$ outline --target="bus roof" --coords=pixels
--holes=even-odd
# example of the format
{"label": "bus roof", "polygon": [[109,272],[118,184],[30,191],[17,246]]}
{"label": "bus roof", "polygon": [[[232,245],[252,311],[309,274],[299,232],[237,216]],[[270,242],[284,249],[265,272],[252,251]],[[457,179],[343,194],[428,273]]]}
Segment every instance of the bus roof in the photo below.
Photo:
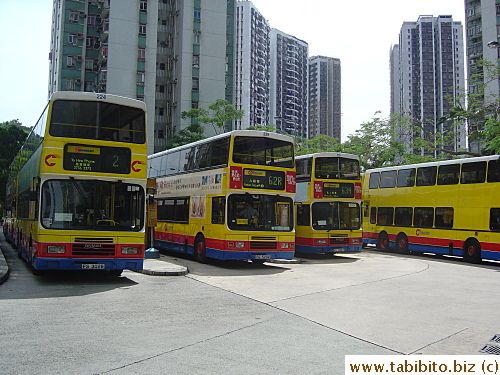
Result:
{"label": "bus roof", "polygon": [[341,157],[351,159],[359,160],[359,156],[357,155],[339,152],[318,152],[320,153],[315,153],[304,155],[300,155],[295,158],[297,160],[305,158],[310,158],[310,157],[314,158],[323,157]]}
{"label": "bus roof", "polygon": [[395,166],[391,166],[371,169],[366,170],[365,173],[381,172],[388,170],[394,170],[415,168],[419,168],[433,166],[446,165],[460,163],[468,163],[484,161],[497,160],[500,158],[500,155],[493,155],[489,156],[484,156],[467,158],[446,160],[440,161],[412,164]]}
{"label": "bus roof", "polygon": [[92,101],[101,101],[97,96],[102,95],[102,100],[108,102],[120,105],[136,107],[141,109],[146,110],[146,106],[144,102],[134,99],[116,95],[100,93],[88,92],[59,91],[52,93],[49,101],[62,100]]}
{"label": "bus roof", "polygon": [[148,156],[148,158],[154,158],[160,156],[183,149],[192,147],[201,144],[215,140],[225,138],[231,136],[263,137],[267,137],[271,135],[273,139],[281,140],[293,143],[293,138],[290,136],[267,131],[253,130],[235,130],[217,135],[194,142],[176,147],[171,149],[164,150]]}

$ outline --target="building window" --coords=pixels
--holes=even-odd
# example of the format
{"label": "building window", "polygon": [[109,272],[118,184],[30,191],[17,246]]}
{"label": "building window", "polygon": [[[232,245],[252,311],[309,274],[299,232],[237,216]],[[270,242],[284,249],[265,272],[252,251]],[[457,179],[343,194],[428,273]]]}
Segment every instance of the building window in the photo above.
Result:
{"label": "building window", "polygon": [[137,84],[140,85],[144,85],[145,81],[145,72],[137,72]]}
{"label": "building window", "polygon": [[68,67],[75,66],[75,58],[72,56],[67,56],[67,65]]}
{"label": "building window", "polygon": [[200,44],[200,31],[198,30],[194,30],[193,33],[193,43],[196,44]]}
{"label": "building window", "polygon": [[77,45],[77,35],[75,34],[69,34],[68,39],[68,43],[71,45]]}
{"label": "building window", "polygon": [[69,91],[76,91],[77,87],[77,85],[79,82],[79,80],[75,79],[67,79],[66,82],[66,90]]}
{"label": "building window", "polygon": [[145,60],[145,55],[146,53],[145,48],[138,48],[138,59],[141,60]]}
{"label": "building window", "polygon": [[164,63],[160,63],[159,65],[159,69],[161,70],[165,70],[166,68],[166,64]]}
{"label": "building window", "polygon": [[93,27],[97,27],[97,19],[95,15],[88,15],[87,18],[87,25]]}
{"label": "building window", "polygon": [[192,103],[191,108],[194,109],[198,109],[199,107],[199,102],[197,101],[192,101]]}
{"label": "building window", "polygon": [[164,139],[165,137],[165,131],[163,130],[158,130],[158,138],[160,139]]}
{"label": "building window", "polygon": [[194,91],[198,91],[199,89],[199,78],[193,77],[192,80],[192,90]]}
{"label": "building window", "polygon": [[201,9],[199,8],[194,8],[194,22],[201,22]]}
{"label": "building window", "polygon": [[71,11],[69,15],[69,22],[72,23],[78,23],[79,21],[79,12],[75,12]]}
{"label": "building window", "polygon": [[147,0],[141,0],[140,3],[140,11],[143,12],[147,12]]}
{"label": "building window", "polygon": [[88,70],[93,70],[94,68],[94,60],[92,59],[86,59],[85,62],[85,69]]}
{"label": "building window", "polygon": [[148,26],[144,24],[140,24],[139,27],[139,35],[142,36],[146,36],[146,26]]}
{"label": "building window", "polygon": [[193,56],[193,67],[199,67],[199,65],[200,55],[196,55],[198,54],[194,55]]}

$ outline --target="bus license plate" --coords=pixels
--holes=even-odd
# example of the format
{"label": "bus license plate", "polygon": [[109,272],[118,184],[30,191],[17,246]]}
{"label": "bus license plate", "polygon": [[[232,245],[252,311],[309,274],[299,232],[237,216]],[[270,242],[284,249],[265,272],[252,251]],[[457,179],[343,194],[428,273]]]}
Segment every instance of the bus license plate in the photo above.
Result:
{"label": "bus license plate", "polygon": [[105,264],[82,264],[82,269],[105,269]]}
{"label": "bus license plate", "polygon": [[255,259],[270,259],[270,255],[264,254],[262,255],[255,255]]}

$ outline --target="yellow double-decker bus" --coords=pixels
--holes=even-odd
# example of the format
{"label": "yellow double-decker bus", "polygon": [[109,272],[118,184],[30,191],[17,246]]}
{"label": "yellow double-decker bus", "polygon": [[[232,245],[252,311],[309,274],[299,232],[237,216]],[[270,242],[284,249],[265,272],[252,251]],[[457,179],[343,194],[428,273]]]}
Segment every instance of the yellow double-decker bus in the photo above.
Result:
{"label": "yellow double-decker bus", "polygon": [[105,94],[74,92],[55,92],[10,167],[6,205],[8,218],[4,226],[5,237],[18,249],[18,255],[30,264],[35,272],[42,270],[107,270],[119,275],[123,269],[140,270],[143,266],[144,248],[145,192],[147,165],[145,103],[136,100]]}
{"label": "yellow double-decker bus", "polygon": [[156,179],[156,198],[158,220],[154,233],[154,244],[156,248],[192,254],[198,261],[203,262],[208,258],[227,260],[251,260],[255,262],[264,262],[270,259],[292,259],[294,255],[293,201],[296,189],[293,139],[289,136],[260,131],[238,130],[216,136],[149,156],[148,177]]}
{"label": "yellow double-decker bus", "polygon": [[498,198],[500,191],[500,156],[490,156],[408,165],[367,170],[364,176],[363,187],[364,208],[363,243],[376,244],[379,249],[388,250],[395,247],[400,252],[411,251],[460,256],[470,262],[478,262],[482,259],[500,260],[500,204]]}
{"label": "yellow double-decker bus", "polygon": [[358,156],[344,153],[325,152],[296,156],[297,182],[296,209],[297,216],[296,225],[296,252],[333,254],[343,252],[357,252],[361,250],[362,243],[361,220],[361,187],[360,164]]}

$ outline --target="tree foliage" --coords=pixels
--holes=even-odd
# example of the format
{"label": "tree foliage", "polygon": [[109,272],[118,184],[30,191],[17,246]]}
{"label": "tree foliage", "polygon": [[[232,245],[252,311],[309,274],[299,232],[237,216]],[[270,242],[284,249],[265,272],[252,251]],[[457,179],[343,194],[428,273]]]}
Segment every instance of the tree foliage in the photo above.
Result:
{"label": "tree foliage", "polygon": [[243,118],[244,110],[236,110],[232,104],[223,99],[217,99],[214,103],[208,105],[208,109],[202,108],[185,111],[180,114],[183,119],[188,118],[196,119],[199,124],[211,125],[213,127],[215,134],[222,134],[225,130],[225,124],[230,121],[231,121]]}
{"label": "tree foliage", "polygon": [[23,144],[28,134],[29,128],[23,127],[21,123],[17,120],[12,120],[0,123],[0,203],[3,205],[5,198],[6,187],[8,176],[9,167]]}
{"label": "tree foliage", "polygon": [[186,144],[200,140],[204,138],[204,129],[200,124],[196,123],[197,124],[192,124],[187,127],[183,129],[177,134],[173,136],[167,144],[167,149],[174,148]]}

